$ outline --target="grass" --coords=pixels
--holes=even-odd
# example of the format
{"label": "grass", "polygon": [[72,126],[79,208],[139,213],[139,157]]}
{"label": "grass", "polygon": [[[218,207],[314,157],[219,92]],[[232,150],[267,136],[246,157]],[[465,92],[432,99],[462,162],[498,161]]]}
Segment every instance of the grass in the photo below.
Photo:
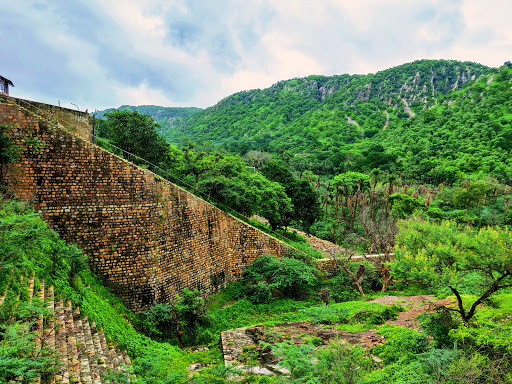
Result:
{"label": "grass", "polygon": [[213,318],[213,325],[209,330],[216,335],[226,330],[259,324],[274,326],[279,323],[301,321],[311,321],[324,324],[341,322],[345,330],[363,331],[382,323],[388,319],[393,318],[404,308],[398,306],[388,306],[376,303],[369,303],[362,300],[326,305],[322,304],[319,298],[314,296],[305,301],[301,301],[290,299],[283,299],[274,301],[268,304],[255,304],[244,298],[240,298],[241,284],[236,282],[231,284],[224,290],[211,299],[209,310]]}
{"label": "grass", "polygon": [[[9,282],[2,287],[6,290],[6,298],[0,312],[0,326],[7,327],[12,320],[11,311],[18,309],[17,317],[22,321],[29,321],[30,312],[20,311],[28,305],[28,283],[31,276],[35,276],[35,288],[40,287],[40,280],[44,278],[46,286],[53,285],[56,299],[71,300],[74,307],[79,307],[81,312],[103,329],[108,342],[117,342],[122,349],[126,349],[134,362],[134,371],[142,378],[147,372],[147,377],[185,377],[187,366],[192,357],[166,343],[159,343],[139,333],[133,326],[138,323],[138,317],[129,311],[118,298],[105,288],[84,263],[82,255],[76,247],[67,245],[35,214],[25,205],[18,202],[0,201],[0,260],[3,272],[8,271],[10,275],[4,280]],[[38,298],[34,298],[34,303],[38,302]]]}

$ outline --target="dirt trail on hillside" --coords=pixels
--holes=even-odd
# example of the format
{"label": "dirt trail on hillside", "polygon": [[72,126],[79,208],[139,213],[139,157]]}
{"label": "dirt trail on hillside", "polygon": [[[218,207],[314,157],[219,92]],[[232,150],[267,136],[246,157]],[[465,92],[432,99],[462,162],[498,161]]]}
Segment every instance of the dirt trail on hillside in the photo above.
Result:
{"label": "dirt trail on hillside", "polygon": [[361,130],[361,136],[364,136],[364,129],[354,120],[347,115],[344,116],[347,118],[347,123],[351,124],[355,124],[357,127],[357,128]]}
{"label": "dirt trail on hillside", "polygon": [[386,323],[414,329],[419,329],[417,318],[421,313],[432,313],[436,311],[436,308],[444,306],[452,306],[454,299],[449,298],[441,300],[436,300],[435,296],[427,296],[421,295],[419,296],[387,296],[379,297],[369,302],[376,303],[386,305],[400,305],[408,308],[406,311],[400,312],[396,320],[388,320]]}
{"label": "dirt trail on hillside", "polygon": [[386,116],[386,121],[384,126],[383,129],[384,130],[388,127],[389,123],[389,114],[386,110],[385,112]]}
{"label": "dirt trail on hillside", "polygon": [[[342,254],[347,251],[347,250],[333,243],[305,233],[296,229],[291,229],[291,231],[295,232],[301,236],[305,237],[307,242],[315,249],[320,251],[326,258],[333,258],[337,254]],[[351,258],[352,261],[359,261],[365,258],[375,258],[380,257],[385,255],[383,254],[368,254],[364,255],[353,255]]]}
{"label": "dirt trail on hillside", "polygon": [[415,116],[415,113],[411,111],[411,110],[405,98],[403,98],[402,101],[404,105],[404,108],[405,112],[409,114],[409,118],[411,118]]}

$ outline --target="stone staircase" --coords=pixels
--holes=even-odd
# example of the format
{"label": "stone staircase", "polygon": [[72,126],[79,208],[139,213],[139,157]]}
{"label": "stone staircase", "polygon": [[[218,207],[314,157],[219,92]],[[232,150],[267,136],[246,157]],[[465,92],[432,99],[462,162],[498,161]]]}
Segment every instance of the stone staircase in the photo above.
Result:
{"label": "stone staircase", "polygon": [[[47,316],[40,315],[32,327],[32,331],[35,336],[35,351],[39,351],[42,346],[47,346],[56,351],[60,364],[58,372],[51,378],[37,378],[31,382],[35,384],[49,383],[76,384],[101,384],[101,375],[110,370],[116,372],[124,369],[132,364],[126,352],[121,352],[118,347],[107,342],[102,329],[97,327],[95,323],[88,320],[87,316],[82,316],[79,308],[73,308],[70,301],[55,300],[53,286],[45,287],[44,281],[40,281],[38,292],[34,292],[34,276],[28,281],[28,298],[31,302],[36,295],[45,304],[51,315]],[[0,306],[2,306],[9,289],[0,295]]]}

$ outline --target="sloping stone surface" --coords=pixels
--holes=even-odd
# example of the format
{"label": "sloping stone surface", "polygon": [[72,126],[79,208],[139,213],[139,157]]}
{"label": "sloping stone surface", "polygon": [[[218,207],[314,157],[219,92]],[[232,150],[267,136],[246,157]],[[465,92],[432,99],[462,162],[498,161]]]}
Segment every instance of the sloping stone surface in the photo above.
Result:
{"label": "sloping stone surface", "polygon": [[[79,308],[73,308],[71,302],[55,301],[53,285],[46,287],[44,281],[41,281],[39,290],[34,293],[34,276],[28,284],[28,300],[32,301],[35,296],[44,302],[51,315],[47,316],[40,315],[31,329],[35,336],[35,354],[43,346],[48,346],[56,351],[60,365],[57,373],[50,379],[46,378],[44,382],[67,384],[101,384],[101,375],[107,372],[107,368],[113,371],[125,370],[131,363],[125,352],[121,352],[117,346],[107,344],[102,330],[97,328],[95,324],[88,321],[87,317],[82,317]],[[7,287],[6,291],[0,295],[0,307],[2,306],[9,287]],[[41,383],[41,377],[31,381],[35,384]]]}

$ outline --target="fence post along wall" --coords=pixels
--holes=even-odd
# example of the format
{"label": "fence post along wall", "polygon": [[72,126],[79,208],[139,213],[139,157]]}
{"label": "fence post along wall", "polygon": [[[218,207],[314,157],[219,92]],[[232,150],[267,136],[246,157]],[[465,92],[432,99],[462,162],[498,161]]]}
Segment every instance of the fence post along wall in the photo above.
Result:
{"label": "fence post along wall", "polygon": [[44,118],[17,104],[0,103],[0,124],[9,124],[8,133],[15,143],[23,149],[16,162],[8,166],[6,174],[6,186],[16,197],[32,201],[35,209],[69,243],[74,243],[87,254],[90,266],[100,277],[132,310],[141,311],[155,303],[172,300],[184,288],[198,288],[207,296],[241,276],[244,269],[258,256],[268,254],[282,256],[288,251],[286,244],[244,223],[188,192],[147,170],[138,167],[90,142],[88,133],[79,134]]}

